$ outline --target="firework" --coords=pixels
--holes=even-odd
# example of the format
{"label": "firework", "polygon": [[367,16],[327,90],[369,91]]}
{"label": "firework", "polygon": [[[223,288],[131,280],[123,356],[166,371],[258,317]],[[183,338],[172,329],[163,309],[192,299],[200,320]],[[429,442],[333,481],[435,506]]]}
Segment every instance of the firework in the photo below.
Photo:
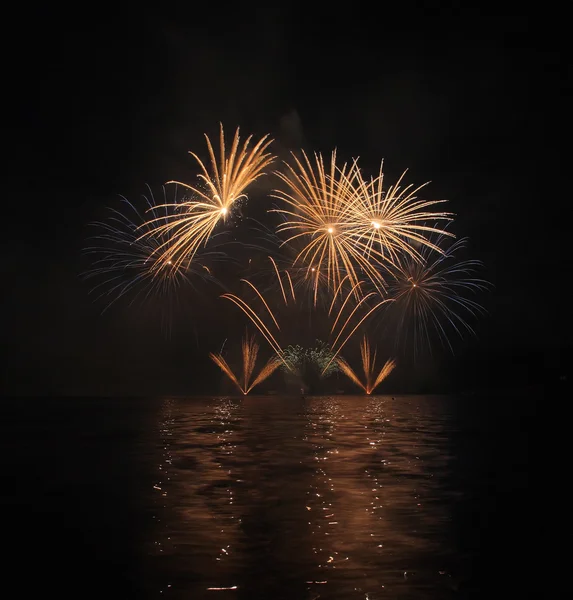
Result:
{"label": "firework", "polygon": [[[302,377],[304,372],[314,368],[321,378],[329,376],[338,371],[338,366],[337,362],[331,360],[333,355],[332,351],[329,345],[321,340],[316,339],[314,347],[305,348],[299,345],[289,345],[283,351],[283,355],[291,368],[290,370],[300,377]],[[284,370],[288,370],[282,365]]]}
{"label": "firework", "polygon": [[[353,286],[366,277],[381,295],[385,293],[385,270],[388,264],[394,265],[403,252],[420,261],[421,258],[414,245],[426,245],[438,250],[427,237],[431,233],[445,233],[441,228],[425,224],[430,218],[434,221],[451,220],[450,213],[429,211],[428,208],[443,201],[418,200],[416,194],[424,185],[414,189],[411,184],[402,189],[401,185],[404,175],[386,191],[383,186],[384,176],[381,166],[378,177],[367,179],[363,176],[356,159],[349,165],[336,166],[336,151],[331,154],[330,164],[327,168],[321,155],[315,154],[314,164],[303,151],[301,160],[294,155],[294,166],[287,163],[287,173],[277,173],[289,191],[276,190],[273,195],[287,207],[272,209],[284,218],[276,230],[280,233],[288,232],[286,244],[302,239],[304,244],[294,260],[292,265],[302,264],[308,273],[319,272],[324,275],[330,289],[338,289],[342,278],[346,275]],[[318,287],[318,279],[315,279],[315,291]]]}
{"label": "firework", "polygon": [[259,349],[259,345],[254,341],[254,337],[250,337],[247,335],[243,338],[242,345],[242,351],[243,367],[241,376],[236,375],[221,354],[209,353],[210,357],[239,389],[243,395],[247,395],[252,389],[270,376],[278,367],[282,362],[275,357],[271,357],[259,372],[259,374],[253,379],[254,370]]}
{"label": "firework", "polygon": [[[328,314],[329,330],[331,358],[324,367],[325,374],[340,351],[363,323],[389,299],[375,299],[376,292],[360,293],[361,281],[348,289],[344,297],[335,292]],[[292,370],[282,350],[284,344],[279,343],[278,336],[285,333],[273,308],[274,304],[270,302],[255,284],[248,280],[242,280],[254,294],[254,299],[248,301],[236,294],[226,293],[220,296],[231,301],[240,308],[269,344],[276,354],[278,358],[287,369]],[[296,304],[296,294],[292,283],[292,279],[288,279],[289,287],[285,286],[281,273],[276,264],[272,261],[280,284],[283,306],[292,306],[299,314],[290,314],[288,320],[290,324],[301,320],[300,306]],[[345,280],[341,279],[339,287],[343,285]]]}
{"label": "firework", "polygon": [[[476,334],[467,319],[485,312],[484,308],[475,300],[466,296],[486,290],[490,286],[487,281],[473,276],[476,270],[483,266],[481,262],[476,260],[458,260],[456,255],[467,245],[467,238],[460,239],[447,246],[448,240],[442,236],[437,236],[432,246],[425,246],[420,248],[421,261],[409,255],[404,256],[392,270],[392,278],[389,282],[389,292],[394,300],[385,316],[388,322],[398,327],[395,336],[396,341],[411,342],[415,354],[425,347],[432,349],[432,338],[437,336],[443,345],[453,351],[453,347],[448,336],[448,331],[454,331],[462,338],[464,333]],[[434,250],[434,246],[440,247],[439,251]]]}
{"label": "firework", "polygon": [[[363,256],[350,242],[347,229],[347,209],[352,205],[355,192],[353,180],[356,169],[355,164],[350,165],[346,163],[339,167],[336,163],[336,151],[332,152],[329,166],[325,166],[322,155],[315,153],[314,164],[303,151],[301,160],[293,153],[294,166],[286,162],[287,173],[276,172],[289,191],[275,190],[273,196],[281,201],[285,206],[271,210],[280,214],[283,218],[277,229],[279,233],[289,232],[285,243],[291,243],[302,238],[304,245],[294,260],[293,265],[303,265],[310,278],[313,272],[324,273],[329,289],[337,289],[344,272],[348,274],[351,282],[355,284],[360,280],[358,269],[362,268],[375,281],[382,284],[382,279]],[[315,290],[318,286],[318,279],[315,279]]]}
{"label": "firework", "polygon": [[[237,128],[230,150],[226,149],[224,132],[222,124],[220,130],[220,150],[218,159],[209,137],[205,134],[210,160],[210,170],[195,153],[189,152],[198,164],[200,172],[198,176],[201,186],[195,186],[173,181],[167,182],[181,185],[193,195],[192,199],[179,206],[179,211],[166,223],[154,217],[151,222],[160,221],[158,228],[162,234],[169,234],[170,242],[160,246],[157,250],[159,268],[169,265],[178,266],[192,259],[200,247],[206,245],[219,222],[227,219],[234,207],[247,198],[246,191],[249,186],[264,174],[265,168],[271,164],[275,157],[266,151],[272,140],[266,135],[251,147],[251,136],[240,146],[239,128]],[[140,237],[145,237],[149,234],[145,230]]]}
{"label": "firework", "polygon": [[349,221],[347,225],[347,234],[359,250],[368,258],[379,262],[383,267],[397,265],[404,254],[419,262],[423,262],[423,257],[418,250],[418,246],[424,247],[440,252],[440,247],[433,243],[429,236],[435,234],[453,236],[442,228],[427,223],[450,222],[452,218],[451,213],[428,211],[430,207],[445,202],[445,200],[419,200],[416,194],[428,184],[415,187],[411,184],[403,188],[401,184],[406,174],[406,170],[394,185],[385,190],[384,184],[383,161],[377,177],[365,178],[359,169],[354,170],[353,184],[355,191],[351,196],[351,202],[346,212]]}
{"label": "firework", "polygon": [[[275,230],[255,220],[251,220],[254,225],[252,232],[255,240],[260,240],[256,248],[260,258],[265,257],[268,261],[257,260],[249,270],[251,280],[260,282],[266,292],[278,291],[285,304],[294,303],[304,305],[310,309],[316,309],[319,305],[324,308],[329,306],[332,299],[332,292],[329,288],[329,281],[325,271],[312,267],[308,268],[296,262],[297,252],[293,246],[281,240]],[[341,270],[339,279],[348,280],[345,271]]]}
{"label": "firework", "polygon": [[[157,303],[168,319],[183,290],[210,281],[220,284],[212,273],[242,282],[242,292],[221,294],[239,308],[273,350],[274,355],[255,378],[253,374],[259,346],[248,335],[242,342],[243,370],[236,376],[220,352],[209,356],[245,395],[281,365],[292,380],[296,373],[294,355],[313,365],[313,377],[325,377],[334,369],[340,369],[369,395],[395,367],[395,361],[389,359],[379,371],[367,338],[361,344],[363,375],[358,376],[341,354],[354,337],[377,321],[371,315],[383,315],[388,337],[419,352],[423,346],[431,347],[436,337],[452,351],[451,336],[475,333],[470,321],[484,311],[473,295],[486,289],[489,283],[474,276],[480,261],[458,259],[467,239],[457,240],[448,229],[453,213],[441,211],[443,200],[427,200],[420,196],[427,183],[417,187],[407,183],[405,171],[394,184],[386,187],[382,162],[372,176],[363,174],[357,159],[340,162],[335,151],[326,156],[296,151],[276,174],[279,183],[270,195],[277,202],[268,212],[275,215],[267,225],[257,222],[252,213],[243,220],[242,208],[253,183],[265,174],[275,160],[269,136],[240,138],[238,127],[232,138],[226,138],[221,124],[217,146],[206,134],[207,162],[190,152],[198,171],[195,185],[172,181],[175,197],[168,199],[164,187],[162,204],[149,195],[142,206],[122,198],[122,206],[110,210],[109,218],[94,224],[100,228],[87,252],[94,258],[92,268],[83,275],[95,283],[91,291],[108,300],[104,311],[120,299]],[[229,260],[241,269],[213,271],[214,261]],[[206,296],[203,289],[192,297],[193,305]],[[229,238],[239,251],[229,254]],[[312,339],[325,341],[311,349]],[[222,227],[231,220],[235,227]],[[186,194],[178,199],[178,190]]]}
{"label": "firework", "polygon": [[336,360],[340,369],[346,376],[363,389],[366,394],[370,395],[388,376],[392,372],[396,366],[396,362],[392,359],[388,359],[376,376],[375,375],[377,350],[371,351],[370,343],[365,335],[361,343],[361,356],[364,379],[360,378],[345,359],[339,356]]}
{"label": "firework", "polygon": [[[284,258],[267,256],[272,266],[266,270],[260,269],[259,276],[271,281],[265,289],[269,292],[273,292],[287,305],[295,305],[301,310],[304,306],[311,311],[321,308],[327,308],[331,305],[333,296],[329,291],[327,277],[323,272],[314,268],[308,270],[304,267],[292,266],[289,260]],[[342,282],[347,281],[348,277],[343,277]]]}
{"label": "firework", "polygon": [[[152,192],[149,187],[149,194],[142,197],[142,206],[138,206],[122,196],[120,208],[109,208],[109,217],[105,220],[91,223],[98,230],[96,235],[91,237],[92,243],[84,252],[94,258],[91,268],[82,275],[85,280],[92,280],[96,282],[90,292],[97,293],[97,298],[106,298],[107,303],[103,311],[122,298],[130,297],[130,304],[138,301],[163,300],[170,304],[184,285],[193,286],[196,280],[216,282],[208,265],[214,261],[226,259],[226,255],[220,251],[204,252],[193,261],[181,262],[177,264],[168,264],[158,274],[154,268],[157,261],[156,249],[169,243],[169,231],[161,231],[160,220],[145,221],[146,210],[154,210],[161,206],[162,219],[167,222],[178,206],[176,189],[171,203],[167,203],[166,191],[163,187],[162,205],[158,205]],[[147,235],[140,237],[140,227],[145,227]]]}

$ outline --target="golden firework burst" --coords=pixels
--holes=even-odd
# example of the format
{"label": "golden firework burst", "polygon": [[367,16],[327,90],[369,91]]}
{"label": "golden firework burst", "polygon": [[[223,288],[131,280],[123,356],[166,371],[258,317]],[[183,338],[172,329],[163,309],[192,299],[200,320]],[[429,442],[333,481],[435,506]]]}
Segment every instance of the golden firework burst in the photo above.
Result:
{"label": "golden firework burst", "polygon": [[411,183],[402,188],[402,183],[407,171],[404,171],[396,183],[385,190],[384,185],[383,160],[377,177],[366,178],[359,169],[355,169],[352,183],[354,191],[350,196],[350,203],[347,210],[348,220],[346,228],[347,234],[357,248],[368,259],[372,258],[383,266],[396,265],[404,254],[422,262],[423,258],[416,246],[427,247],[439,252],[440,248],[429,238],[433,234],[455,236],[436,225],[441,221],[452,222],[452,213],[427,209],[446,201],[444,200],[421,200],[417,195],[429,182],[415,188]]}
{"label": "golden firework burst", "polygon": [[[267,150],[272,141],[267,134],[251,147],[252,135],[241,145],[238,127],[231,146],[227,154],[224,131],[221,124],[219,142],[220,150],[218,159],[209,137],[205,134],[210,160],[210,170],[194,151],[190,153],[199,165],[200,172],[198,177],[204,186],[195,186],[175,181],[168,182],[182,186],[190,192],[191,199],[181,204],[178,213],[166,223],[162,223],[158,228],[160,233],[170,232],[170,244],[159,246],[159,268],[169,265],[177,266],[181,263],[192,260],[196,252],[202,245],[206,245],[215,228],[220,221],[225,221],[236,204],[247,197],[246,191],[249,186],[265,173],[266,168],[276,158]],[[148,235],[145,230],[141,237]]]}

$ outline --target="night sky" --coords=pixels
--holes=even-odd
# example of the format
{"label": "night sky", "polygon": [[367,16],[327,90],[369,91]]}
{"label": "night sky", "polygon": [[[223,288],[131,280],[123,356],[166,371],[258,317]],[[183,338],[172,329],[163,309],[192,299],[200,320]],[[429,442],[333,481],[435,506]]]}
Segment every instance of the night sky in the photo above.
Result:
{"label": "night sky", "polygon": [[[191,323],[180,327],[168,340],[147,316],[119,306],[103,315],[80,276],[86,265],[82,252],[91,222],[122,195],[133,198],[172,179],[193,182],[194,172],[188,150],[204,153],[204,133],[215,136],[220,120],[230,133],[240,124],[243,133],[270,134],[283,149],[300,147],[329,153],[335,146],[344,158],[359,156],[364,167],[376,170],[382,158],[390,181],[407,168],[410,182],[431,181],[425,196],[449,199],[448,208],[456,213],[456,231],[470,238],[470,256],[486,263],[485,275],[494,286],[483,302],[490,315],[477,321],[478,339],[462,344],[458,355],[443,360],[438,376],[466,387],[523,384],[557,376],[570,369],[571,325],[566,289],[571,260],[564,228],[570,191],[565,182],[571,122],[564,105],[571,86],[570,57],[565,54],[564,16],[549,10],[543,15],[484,3],[462,9],[441,2],[420,11],[400,2],[398,9],[330,5],[325,12],[306,13],[307,5],[269,5],[257,11],[245,5],[193,12],[191,3],[183,10],[164,8],[76,15],[48,6],[29,10],[5,75],[10,106],[3,125],[9,134],[3,229],[4,306],[2,383],[5,394],[132,394],[205,392],[216,369],[205,356],[223,341],[218,331],[209,347],[196,343]],[[206,310],[221,310],[221,304],[211,302]]]}

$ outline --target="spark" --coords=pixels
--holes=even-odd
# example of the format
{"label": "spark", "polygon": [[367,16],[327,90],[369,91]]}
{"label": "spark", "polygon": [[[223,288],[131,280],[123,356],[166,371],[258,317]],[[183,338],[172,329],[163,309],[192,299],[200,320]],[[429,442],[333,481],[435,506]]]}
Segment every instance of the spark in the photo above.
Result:
{"label": "spark", "polygon": [[259,374],[253,379],[254,370],[259,349],[259,345],[254,341],[254,337],[250,337],[247,335],[243,338],[242,345],[242,354],[243,364],[242,377],[240,378],[236,375],[221,354],[210,353],[209,356],[221,369],[237,387],[243,395],[248,395],[251,390],[270,376],[280,365],[280,361],[274,356],[269,359],[259,372]]}
{"label": "spark", "polygon": [[[171,217],[169,222],[159,225],[161,233],[170,232],[172,243],[161,245],[157,250],[159,268],[170,260],[176,266],[192,259],[200,247],[207,244],[216,227],[221,220],[225,221],[234,207],[247,198],[246,190],[252,183],[265,174],[265,170],[276,158],[267,150],[272,141],[267,134],[251,147],[252,135],[241,146],[238,127],[228,154],[226,149],[224,131],[221,123],[219,140],[220,150],[218,159],[209,137],[205,134],[210,161],[210,170],[194,152],[189,152],[198,164],[200,172],[198,176],[202,187],[195,186],[175,181],[167,183],[184,186],[194,197],[180,206],[179,212]],[[140,237],[148,236],[145,230]],[[151,219],[152,224],[157,219]]]}
{"label": "spark", "polygon": [[342,372],[361,388],[369,395],[380,385],[396,367],[396,362],[392,359],[388,359],[376,376],[375,374],[377,350],[371,351],[370,343],[365,335],[360,346],[361,352],[362,365],[364,376],[363,380],[360,378],[345,359],[341,357],[337,358],[338,365]]}
{"label": "spark", "polygon": [[402,189],[401,184],[405,173],[386,191],[383,186],[384,180],[382,165],[377,177],[365,178],[358,166],[358,159],[354,159],[350,166],[346,163],[339,167],[336,162],[336,151],[332,151],[329,167],[320,154],[314,154],[314,163],[303,151],[301,160],[293,154],[295,164],[285,163],[288,171],[277,173],[289,191],[275,190],[273,196],[282,201],[285,206],[270,211],[280,213],[284,219],[277,227],[277,233],[287,232],[286,244],[301,239],[303,246],[292,264],[305,263],[308,269],[317,268],[325,272],[330,289],[337,289],[344,272],[353,286],[365,276],[382,296],[385,291],[385,270],[388,265],[395,265],[402,252],[420,260],[420,255],[413,244],[422,244],[438,249],[427,237],[433,232],[446,233],[442,229],[424,223],[428,221],[452,220],[449,212],[431,212],[428,208],[445,201],[439,200],[419,200],[415,194],[427,184],[414,188],[411,184]]}
{"label": "spark", "polygon": [[234,585],[236,586],[222,587],[210,587],[206,589],[209,591],[219,591],[230,590],[234,590],[238,589],[238,586]]}
{"label": "spark", "polygon": [[[86,280],[92,280],[96,282],[90,292],[97,294],[96,299],[107,298],[103,313],[122,298],[130,298],[130,306],[138,301],[142,303],[159,299],[165,302],[163,309],[170,312],[178,294],[185,285],[193,286],[193,280],[216,281],[203,260],[226,260],[226,254],[220,251],[203,251],[194,259],[175,264],[170,259],[159,273],[154,272],[158,259],[155,254],[160,246],[172,243],[170,232],[161,230],[161,223],[166,223],[182,203],[178,198],[178,189],[174,189],[173,199],[167,204],[167,191],[162,187],[163,203],[159,205],[148,185],[149,194],[141,196],[142,203],[133,202],[122,196],[119,208],[109,207],[107,219],[91,223],[97,232],[90,238],[91,244],[83,252],[93,258],[91,266],[81,277]],[[162,215],[152,222],[146,221],[145,213],[150,210],[158,210]],[[144,238],[140,236],[141,227],[147,232]],[[170,319],[170,314],[163,314],[163,319]]]}
{"label": "spark", "polygon": [[[371,292],[365,295],[358,295],[358,300],[355,306],[339,331],[332,345],[332,357],[325,367],[323,373],[326,372],[332,362],[336,360],[338,355],[346,344],[356,331],[372,313],[379,309],[383,305],[392,300],[390,299],[384,299],[379,301],[372,307],[367,309],[366,313],[362,315],[358,321],[347,335],[347,325],[349,329],[353,325],[350,325],[355,314],[364,303],[371,297],[375,295],[375,292]],[[349,298],[354,292],[354,286],[347,296],[334,321],[332,328],[332,332],[334,332]],[[342,342],[338,342],[343,334],[346,335]],[[360,286],[361,282],[358,282],[357,286]]]}
{"label": "spark", "polygon": [[[486,311],[476,300],[466,296],[487,290],[490,284],[486,280],[472,276],[474,272],[483,266],[481,262],[476,260],[458,260],[457,255],[467,244],[467,238],[460,239],[447,246],[447,238],[438,235],[431,246],[421,247],[422,262],[410,256],[403,256],[392,272],[392,278],[389,282],[389,292],[394,299],[387,321],[397,327],[396,340],[412,338],[414,353],[418,352],[425,346],[431,350],[433,336],[437,336],[443,345],[453,352],[453,346],[449,338],[448,330],[454,332],[461,338],[466,331],[475,336],[475,331],[466,317],[476,317]],[[435,251],[433,246],[440,246],[440,251]]]}
{"label": "spark", "polygon": [[299,240],[303,241],[303,248],[294,259],[293,266],[304,263],[309,272],[314,268],[324,273],[328,287],[336,290],[343,275],[348,274],[353,285],[360,281],[359,272],[361,268],[382,290],[384,281],[381,276],[364,257],[362,252],[352,245],[347,231],[348,225],[346,215],[349,206],[353,204],[355,191],[353,181],[356,170],[355,162],[349,167],[347,163],[337,167],[336,151],[332,151],[330,165],[326,166],[321,154],[314,154],[314,162],[302,151],[302,160],[293,154],[294,166],[285,162],[287,173],[277,172],[278,176],[287,187],[288,191],[277,189],[272,195],[285,205],[269,211],[279,213],[283,219],[277,229],[278,233],[288,232],[284,245]]}
{"label": "spark", "polygon": [[[260,346],[248,335],[242,340],[242,370],[235,374],[221,353],[208,355],[245,395],[282,365],[290,370],[286,337],[326,327],[316,341],[328,338],[326,358],[320,363],[321,377],[331,368],[339,368],[369,395],[395,368],[395,360],[388,360],[378,372],[375,352],[365,336],[360,345],[363,375],[358,375],[341,355],[347,344],[377,311],[387,317],[387,327],[397,327],[395,341],[414,336],[414,352],[437,335],[453,352],[449,332],[476,334],[469,321],[485,309],[468,295],[486,290],[489,282],[473,277],[480,261],[458,259],[457,253],[466,244],[447,229],[454,215],[440,209],[445,200],[427,200],[419,195],[428,183],[418,186],[407,184],[405,170],[393,186],[385,187],[383,162],[373,175],[364,175],[356,157],[344,163],[338,160],[336,149],[326,158],[319,154],[294,153],[277,174],[280,183],[270,196],[279,202],[270,211],[280,216],[277,228],[258,224],[267,231],[255,242],[253,235],[242,245],[269,255],[270,268],[266,270],[247,253],[250,278],[239,279],[250,298],[228,292],[220,296],[236,304],[275,353],[255,377],[255,364]],[[169,181],[175,188],[174,198],[169,202],[163,187],[164,202],[159,205],[151,195],[142,208],[122,197],[122,208],[112,210],[109,218],[94,224],[101,228],[87,252],[95,257],[92,268],[83,277],[99,279],[92,290],[109,301],[104,311],[121,298],[132,296],[131,301],[157,299],[172,302],[184,285],[200,280],[213,282],[212,260],[229,259],[229,253],[215,252],[219,241],[232,232],[222,225],[235,221],[253,183],[265,174],[276,158],[269,149],[272,141],[268,134],[255,141],[252,135],[241,141],[238,127],[233,138],[226,141],[221,123],[218,149],[205,134],[208,158],[205,163],[195,152],[189,152],[198,168],[196,185]],[[186,195],[179,199],[176,190],[184,188]]]}
{"label": "spark", "polygon": [[[376,296],[375,291],[364,294],[356,293],[361,284],[359,281],[356,285],[346,291],[346,297],[340,302],[336,302],[337,298],[335,294],[328,316],[332,318],[329,334],[333,340],[329,345],[332,355],[322,372],[326,373],[338,354],[356,331],[366,320],[373,313],[383,305],[392,300],[388,299],[377,300],[372,307],[368,302]],[[253,301],[248,302],[236,294],[226,293],[220,297],[230,300],[240,308],[267,341],[278,357],[288,370],[292,370],[291,366],[285,357],[283,347],[277,338],[285,328],[281,327],[279,318],[272,309],[269,301],[256,285],[246,279],[241,280],[248,285],[255,293],[256,298],[260,301],[260,309]],[[277,278],[281,282],[281,272],[278,268],[275,261],[271,258]],[[281,289],[284,306],[289,305],[283,285]],[[291,287],[292,299],[296,301],[294,287]],[[291,314],[289,322],[293,319]],[[337,310],[332,310],[338,305]],[[344,278],[340,285],[344,284]]]}
{"label": "spark", "polygon": [[445,202],[445,200],[418,200],[417,193],[427,186],[428,182],[416,187],[410,184],[402,188],[402,183],[407,171],[404,171],[396,183],[385,190],[384,185],[383,160],[377,177],[366,178],[358,168],[354,169],[352,182],[353,190],[346,213],[349,218],[347,229],[348,236],[357,247],[365,256],[373,259],[383,267],[396,265],[403,253],[420,262],[424,259],[415,246],[428,247],[440,252],[439,246],[435,245],[429,238],[432,234],[453,235],[437,225],[440,221],[451,222],[453,217],[450,212],[427,210],[431,207]]}

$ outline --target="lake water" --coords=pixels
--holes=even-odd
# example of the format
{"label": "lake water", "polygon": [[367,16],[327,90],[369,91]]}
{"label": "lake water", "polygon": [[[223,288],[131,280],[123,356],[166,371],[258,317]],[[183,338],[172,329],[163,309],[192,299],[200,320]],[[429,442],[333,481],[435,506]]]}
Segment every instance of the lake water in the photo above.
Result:
{"label": "lake water", "polygon": [[288,599],[424,599],[497,597],[498,593],[520,594],[530,587],[536,554],[532,549],[534,503],[530,467],[534,418],[532,398],[407,396],[284,398],[255,396],[246,398],[72,399],[3,400],[1,417],[4,541],[10,560],[4,564],[4,586],[13,586],[20,596],[57,593],[57,598]]}

